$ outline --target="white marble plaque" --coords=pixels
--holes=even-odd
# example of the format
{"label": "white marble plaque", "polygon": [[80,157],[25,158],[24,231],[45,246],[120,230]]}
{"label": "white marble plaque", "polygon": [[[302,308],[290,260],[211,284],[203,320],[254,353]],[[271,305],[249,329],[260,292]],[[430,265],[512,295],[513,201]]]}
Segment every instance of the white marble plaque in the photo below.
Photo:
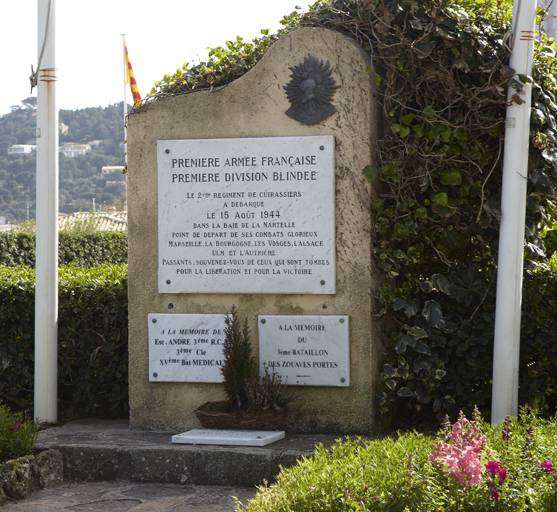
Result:
{"label": "white marble plaque", "polygon": [[225,337],[225,321],[226,315],[194,314],[148,314],[149,356],[149,381],[154,382],[196,382],[219,383],[223,380],[220,370],[224,362],[222,348]]}
{"label": "white marble plaque", "polygon": [[221,445],[244,446],[264,446],[284,438],[286,433],[283,431],[254,431],[232,430],[210,429],[193,429],[193,430],[172,436],[172,443],[183,444],[204,444]]}
{"label": "white marble plaque", "polygon": [[260,374],[264,375],[266,365],[270,373],[273,369],[289,385],[342,386],[350,386],[349,341],[349,316],[258,316]]}
{"label": "white marble plaque", "polygon": [[158,280],[160,293],[182,293],[335,294],[335,152],[333,136],[231,139],[158,140],[158,223],[159,249]]}

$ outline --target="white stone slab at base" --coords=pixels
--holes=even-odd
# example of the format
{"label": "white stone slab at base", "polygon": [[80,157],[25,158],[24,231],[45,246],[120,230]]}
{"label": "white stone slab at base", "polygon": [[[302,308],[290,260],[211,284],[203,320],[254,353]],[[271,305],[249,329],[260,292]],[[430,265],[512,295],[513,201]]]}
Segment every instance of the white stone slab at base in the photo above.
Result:
{"label": "white stone slab at base", "polygon": [[259,431],[237,430],[209,429],[194,429],[183,433],[172,436],[172,443],[179,444],[205,444],[220,445],[243,446],[264,446],[277,441],[285,437],[285,431]]}

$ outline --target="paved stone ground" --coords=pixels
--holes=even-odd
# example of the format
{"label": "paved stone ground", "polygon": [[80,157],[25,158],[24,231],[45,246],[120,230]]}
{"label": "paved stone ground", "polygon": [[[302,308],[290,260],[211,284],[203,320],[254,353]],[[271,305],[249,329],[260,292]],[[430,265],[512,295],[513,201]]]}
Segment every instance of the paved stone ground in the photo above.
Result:
{"label": "paved stone ground", "polygon": [[199,486],[175,484],[120,482],[88,482],[66,483],[58,487],[41,490],[33,493],[26,499],[18,503],[10,503],[1,508],[3,512],[57,512],[61,511],[82,512],[231,512],[235,510],[235,502],[232,496],[236,496],[244,504],[257,493],[254,488],[241,488],[214,486]]}
{"label": "paved stone ground", "polygon": [[234,512],[235,506],[234,495],[245,505],[256,493],[255,486],[265,480],[272,481],[281,466],[285,467],[293,465],[303,456],[312,456],[318,443],[329,447],[335,443],[336,435],[287,435],[285,439],[260,447],[171,444],[172,432],[131,431],[127,421],[106,420],[78,420],[62,426],[41,431],[37,445],[39,451],[53,449],[59,451],[63,460],[64,484],[34,492],[27,499],[5,505],[0,512]]}

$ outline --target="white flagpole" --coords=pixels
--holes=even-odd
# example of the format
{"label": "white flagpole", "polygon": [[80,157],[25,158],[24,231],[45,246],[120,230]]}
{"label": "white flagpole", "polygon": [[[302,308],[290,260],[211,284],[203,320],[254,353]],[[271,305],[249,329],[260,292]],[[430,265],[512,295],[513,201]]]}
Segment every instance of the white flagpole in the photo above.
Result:
{"label": "white flagpole", "polygon": [[128,112],[127,105],[127,66],[128,66],[127,62],[125,44],[125,34],[121,34],[123,39],[123,60],[124,68],[123,66],[124,74],[124,103],[123,107],[124,117],[124,136],[125,162],[127,165],[127,136],[126,121],[126,117]]}
{"label": "white flagpole", "polygon": [[[495,424],[503,421],[506,416],[516,416],[518,412],[518,392],[520,336],[523,266],[529,136],[532,84],[525,84],[521,94],[509,86],[509,103],[506,114],[505,136],[501,206],[501,220],[499,244],[494,344],[492,403],[491,421]],[[531,75],[532,71],[535,30],[536,0],[514,1],[513,12],[513,42],[510,65],[516,74]],[[523,100],[520,105],[511,99],[515,93]]]}
{"label": "white flagpole", "polygon": [[35,324],[35,371],[34,394],[34,415],[41,420],[50,423],[57,423],[57,373],[58,283],[58,140],[58,113],[56,92],[57,72],[55,58],[55,0],[38,0],[38,47],[39,63],[37,73],[38,78],[37,129],[36,253]]}

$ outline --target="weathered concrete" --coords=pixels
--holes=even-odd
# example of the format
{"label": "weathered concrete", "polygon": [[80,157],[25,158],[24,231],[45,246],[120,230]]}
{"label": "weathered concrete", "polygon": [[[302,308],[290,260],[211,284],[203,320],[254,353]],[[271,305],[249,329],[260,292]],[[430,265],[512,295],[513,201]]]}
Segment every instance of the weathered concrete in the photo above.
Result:
{"label": "weathered concrete", "polygon": [[[373,300],[377,286],[372,263],[370,198],[371,190],[362,173],[363,168],[372,162],[378,129],[373,74],[368,72],[369,58],[350,40],[336,32],[317,27],[296,30],[277,41],[251,71],[226,87],[166,98],[131,114],[128,125],[129,288],[129,343],[130,421],[133,428],[183,431],[200,427],[193,411],[207,401],[224,399],[220,384],[160,382],[149,382],[148,333],[148,313],[225,314],[234,303],[248,318],[256,357],[258,353],[257,315],[350,315],[350,386],[345,388],[308,386],[299,400],[292,404],[286,421],[287,432],[369,434],[378,428],[375,397],[381,349],[378,324],[373,320]],[[335,158],[336,201],[335,208],[336,240],[336,293],[331,295],[175,294],[158,294],[158,247],[157,140],[300,136],[333,135],[336,143]],[[317,125],[303,125],[284,114],[290,105],[283,87],[290,81],[290,68],[301,63],[308,54],[331,64],[332,75],[338,85],[333,101],[337,112]],[[308,211],[316,206],[308,203]]]}
{"label": "weathered concrete", "polygon": [[41,431],[36,450],[57,450],[63,459],[64,476],[65,480],[94,481],[106,481],[123,480],[135,482],[168,483],[249,487],[260,484],[265,480],[272,482],[282,466],[287,467],[293,465],[303,456],[308,457],[314,453],[316,445],[322,443],[327,446],[334,444],[335,436],[327,435],[287,435],[285,439],[263,447],[232,447],[208,445],[180,445],[171,443],[172,432],[135,431],[129,429],[128,421],[111,421],[79,420],[59,427]]}

